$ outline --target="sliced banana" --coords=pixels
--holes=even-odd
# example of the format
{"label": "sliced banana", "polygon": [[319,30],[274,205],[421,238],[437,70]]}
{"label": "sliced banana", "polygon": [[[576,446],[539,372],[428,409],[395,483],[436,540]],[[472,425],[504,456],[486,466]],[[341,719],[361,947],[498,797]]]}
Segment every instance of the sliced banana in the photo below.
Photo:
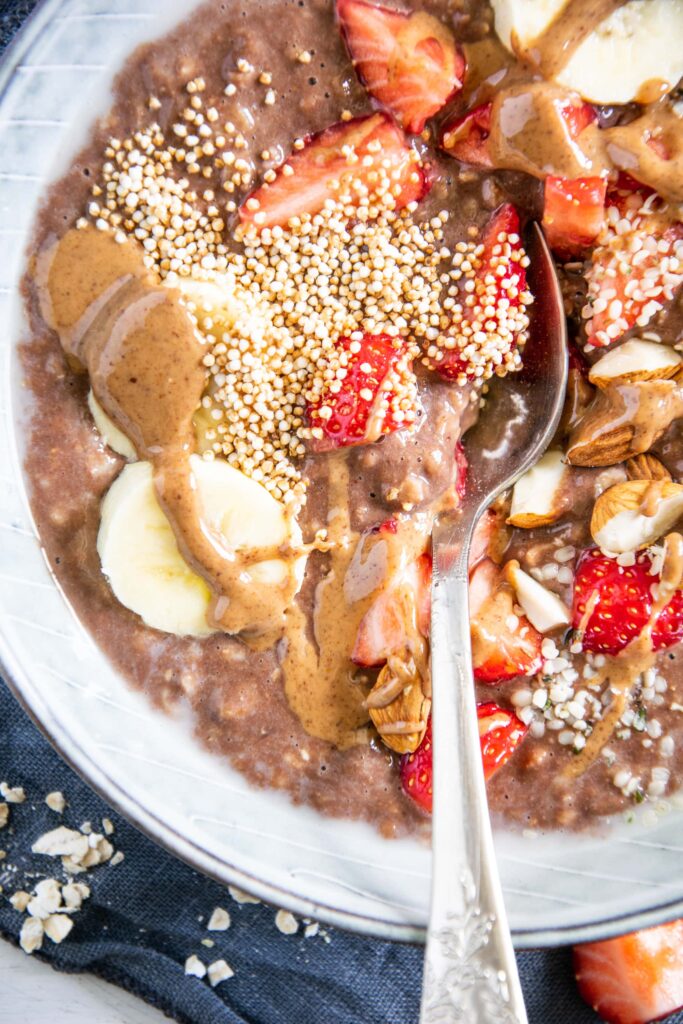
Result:
{"label": "sliced banana", "polygon": [[[103,571],[119,601],[154,628],[173,634],[203,636],[213,632],[206,619],[212,595],[205,581],[190,568],[180,554],[173,531],[156,498],[151,463],[139,462],[125,467],[104,499],[97,545]],[[222,535],[226,547],[238,553],[255,548],[280,546],[289,539],[295,544],[301,544],[300,530],[287,514],[285,508],[260,485],[221,460],[207,461],[198,456],[191,456],[191,464],[207,520]],[[294,572],[298,586],[303,578],[306,560],[303,556],[291,566],[283,559],[275,558],[245,566],[245,571],[256,581],[280,584],[288,572]]]}
{"label": "sliced banana", "polygon": [[545,453],[536,465],[521,477],[514,486],[509,517],[507,521],[510,525],[528,529],[550,524],[562,515],[561,491],[564,485],[566,476],[569,471],[561,451],[553,450]]}
{"label": "sliced banana", "polygon": [[[676,85],[683,73],[683,0],[632,0],[616,9],[596,27],[576,49],[566,64],[555,76],[558,83],[578,92],[587,100],[602,104],[623,104],[640,99],[657,83],[668,91]],[[548,28],[567,4],[556,0],[493,0],[498,35],[508,48],[513,49],[514,45],[526,49]]]}
{"label": "sliced banana", "polygon": [[132,461],[136,459],[137,455],[134,446],[127,436],[118,428],[104,410],[95,397],[94,393],[90,389],[87,401],[96,427],[105,443],[115,452]]}

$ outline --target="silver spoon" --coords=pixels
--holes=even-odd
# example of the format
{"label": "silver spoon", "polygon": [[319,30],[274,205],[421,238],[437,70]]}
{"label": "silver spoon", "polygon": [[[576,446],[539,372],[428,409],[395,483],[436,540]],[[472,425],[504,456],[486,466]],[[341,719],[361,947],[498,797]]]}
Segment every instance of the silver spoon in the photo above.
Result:
{"label": "silver spoon", "polygon": [[[529,233],[529,284],[535,298],[522,372],[492,385],[484,417],[464,438],[469,466],[467,493],[458,512],[440,517],[434,527],[431,641],[433,711],[432,728],[433,766],[432,884],[430,923],[428,927],[420,1024],[526,1024],[527,1018],[496,864],[481,757],[473,680],[468,608],[468,556],[474,526],[491,502],[537,461],[554,436],[562,412],[567,376],[566,325],[559,282],[541,229],[534,223]],[[510,420],[515,420],[514,448],[500,452]],[[502,426],[494,445],[491,441],[491,423]]]}

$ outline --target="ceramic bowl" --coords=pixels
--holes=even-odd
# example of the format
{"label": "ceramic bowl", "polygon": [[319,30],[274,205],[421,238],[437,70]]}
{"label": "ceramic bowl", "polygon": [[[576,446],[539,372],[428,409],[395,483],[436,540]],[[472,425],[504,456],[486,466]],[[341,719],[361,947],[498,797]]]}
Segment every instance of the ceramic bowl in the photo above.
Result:
{"label": "ceramic bowl", "polygon": [[[144,697],[128,688],[78,622],[48,570],[29,509],[22,467],[27,403],[15,350],[24,328],[18,285],[35,210],[47,184],[65,169],[95,116],[106,110],[112,77],[134,45],[162,33],[188,10],[187,0],[45,0],[4,60],[0,73],[0,303],[2,374],[0,381],[0,655],[6,680],[57,749],[95,789],[151,837],[204,872],[299,913],[378,936],[400,939],[421,939],[427,916],[430,860],[428,847],[411,840],[386,841],[365,824],[325,819],[273,792],[253,789],[224,762],[207,754],[192,738],[188,722],[153,711]],[[496,841],[511,924],[518,947],[593,939],[683,915],[683,801],[674,799],[605,826],[598,835],[515,834],[499,826]]]}

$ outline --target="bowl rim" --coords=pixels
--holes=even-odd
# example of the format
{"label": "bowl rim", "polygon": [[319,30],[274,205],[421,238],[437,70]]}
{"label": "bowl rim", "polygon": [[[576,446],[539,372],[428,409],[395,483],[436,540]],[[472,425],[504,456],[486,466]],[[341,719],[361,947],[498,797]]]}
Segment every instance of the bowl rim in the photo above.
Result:
{"label": "bowl rim", "polygon": [[[425,942],[426,928],[385,922],[371,916],[348,911],[293,894],[283,887],[269,883],[232,865],[181,834],[139,803],[112,775],[99,765],[49,710],[35,684],[16,656],[3,632],[3,624],[0,618],[0,674],[19,703],[55,750],[87,785],[150,839],[197,870],[225,885],[235,885],[265,901],[334,926],[379,939],[418,943]],[[559,946],[601,940],[683,916],[683,897],[655,905],[647,910],[616,915],[585,925],[574,925],[512,931],[516,949]],[[20,61],[30,50],[62,5],[62,0],[40,0],[0,57],[0,105]],[[23,502],[28,505],[26,491],[22,485]]]}

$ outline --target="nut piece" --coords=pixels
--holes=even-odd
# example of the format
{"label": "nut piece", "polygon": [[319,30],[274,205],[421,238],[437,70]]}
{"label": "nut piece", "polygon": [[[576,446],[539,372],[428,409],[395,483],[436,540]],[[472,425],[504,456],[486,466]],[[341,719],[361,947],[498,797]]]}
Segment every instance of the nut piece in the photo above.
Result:
{"label": "nut piece", "polygon": [[627,460],[625,467],[630,480],[671,480],[672,478],[668,470],[660,460],[655,456],[648,453],[644,453]]}
{"label": "nut piece", "polygon": [[547,525],[557,520],[564,511],[561,498],[563,485],[567,478],[568,471],[562,451],[547,451],[536,464],[514,484],[510,513],[507,522],[511,525],[528,529]]}
{"label": "nut piece", "polygon": [[672,378],[678,373],[683,363],[681,355],[672,348],[663,344],[633,338],[616,348],[609,351],[590,368],[589,375],[590,381],[599,387],[604,387],[609,384]]}
{"label": "nut piece", "polygon": [[674,420],[683,416],[683,389],[673,380],[655,380],[621,384],[610,384],[598,393],[570,436],[566,457],[571,464],[596,467],[613,465],[649,450]]}
{"label": "nut piece", "polygon": [[431,702],[424,694],[421,677],[411,656],[407,655],[403,657],[391,656],[380,672],[376,682],[365,703],[372,721],[385,745],[397,753],[403,754],[415,751],[421,742],[426,730]]}
{"label": "nut piece", "polygon": [[502,572],[515,591],[517,600],[531,624],[541,633],[548,633],[558,628],[567,626],[571,620],[570,610],[559,597],[521,569],[518,561],[510,560]]}
{"label": "nut piece", "polygon": [[683,486],[666,479],[650,480],[639,479],[617,484],[605,491],[597,500],[593,511],[590,528],[594,541],[606,552],[617,554],[634,551],[649,546],[670,530],[683,513]]}

